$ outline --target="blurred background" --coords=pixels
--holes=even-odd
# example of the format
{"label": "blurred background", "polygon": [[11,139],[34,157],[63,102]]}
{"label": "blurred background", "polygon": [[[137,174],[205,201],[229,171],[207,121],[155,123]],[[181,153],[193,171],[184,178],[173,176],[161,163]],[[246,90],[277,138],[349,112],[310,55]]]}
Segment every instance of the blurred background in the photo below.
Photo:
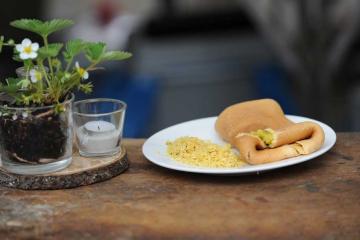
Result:
{"label": "blurred background", "polygon": [[[95,83],[94,93],[90,96],[79,95],[78,98],[105,97],[121,99],[128,103],[124,135],[128,137],[147,137],[163,128],[185,121],[219,114],[225,107],[241,101],[259,98],[272,98],[278,100],[286,113],[310,117],[327,123],[337,131],[360,131],[360,125],[360,14],[360,1],[356,0],[155,0],[37,0],[27,1],[14,0],[3,2],[0,11],[0,34],[19,42],[26,36],[39,41],[32,35],[10,27],[8,23],[19,18],[37,18],[45,20],[53,18],[68,18],[74,20],[77,25],[52,37],[52,41],[63,41],[74,38],[107,42],[109,50],[120,49],[132,52],[134,56],[128,61],[106,65],[106,70],[90,73],[90,80]],[[14,75],[18,63],[11,61],[12,51],[8,49],[0,55],[0,80]]]}

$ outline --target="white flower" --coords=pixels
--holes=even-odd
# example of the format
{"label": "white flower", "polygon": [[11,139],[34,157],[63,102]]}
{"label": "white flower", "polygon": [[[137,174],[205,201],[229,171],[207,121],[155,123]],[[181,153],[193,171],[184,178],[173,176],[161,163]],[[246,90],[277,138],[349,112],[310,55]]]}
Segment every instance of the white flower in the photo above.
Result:
{"label": "white flower", "polygon": [[37,81],[41,81],[43,77],[41,72],[34,69],[30,70],[30,78],[32,83],[36,83]]}
{"label": "white flower", "polygon": [[35,42],[36,43],[32,43],[30,39],[26,38],[22,41],[22,43],[21,44],[17,44],[16,46],[16,50],[20,53],[20,57],[22,60],[31,59],[35,59],[38,55],[37,50],[38,52],[39,46],[39,44]]}
{"label": "white flower", "polygon": [[82,69],[77,61],[75,64],[75,66],[77,71],[81,78],[86,80],[87,79],[89,78],[89,74],[83,67]]}

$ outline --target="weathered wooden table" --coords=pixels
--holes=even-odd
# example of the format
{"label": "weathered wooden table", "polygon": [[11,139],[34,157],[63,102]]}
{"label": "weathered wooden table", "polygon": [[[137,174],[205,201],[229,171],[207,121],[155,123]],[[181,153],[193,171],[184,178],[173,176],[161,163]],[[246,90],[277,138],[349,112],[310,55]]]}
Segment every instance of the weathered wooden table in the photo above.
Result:
{"label": "weathered wooden table", "polygon": [[360,133],[341,133],[335,146],[330,152],[314,160],[294,166],[257,175],[230,177],[199,175],[177,172],[161,168],[148,162],[141,153],[142,140],[127,140],[125,144],[130,162],[130,170],[108,181],[88,186],[66,190],[42,191],[27,191],[4,188],[0,188],[0,239],[24,238],[29,239],[143,239],[154,238],[195,239],[360,239]]}

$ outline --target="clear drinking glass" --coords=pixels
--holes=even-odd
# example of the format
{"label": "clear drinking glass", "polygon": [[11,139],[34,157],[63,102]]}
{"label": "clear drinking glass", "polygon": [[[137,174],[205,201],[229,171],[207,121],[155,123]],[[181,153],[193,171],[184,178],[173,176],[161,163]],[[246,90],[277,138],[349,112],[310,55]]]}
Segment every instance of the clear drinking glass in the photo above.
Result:
{"label": "clear drinking glass", "polygon": [[122,101],[114,99],[99,98],[97,99],[89,99],[75,102],[73,111],[74,127],[75,136],[80,155],[87,157],[107,156],[119,153],[122,136],[126,107],[126,103]]}

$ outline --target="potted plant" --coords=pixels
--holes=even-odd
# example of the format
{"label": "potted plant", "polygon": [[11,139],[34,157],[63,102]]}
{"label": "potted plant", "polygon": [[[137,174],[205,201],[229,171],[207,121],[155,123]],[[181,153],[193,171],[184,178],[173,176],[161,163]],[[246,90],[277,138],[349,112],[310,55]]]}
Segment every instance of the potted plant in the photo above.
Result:
{"label": "potted plant", "polygon": [[[21,63],[22,67],[16,69],[17,77],[6,78],[0,85],[0,152],[3,167],[11,172],[26,174],[39,174],[62,169],[70,164],[72,156],[73,133],[72,126],[72,103],[74,99],[73,91],[78,90],[89,94],[94,86],[88,80],[90,71],[97,70],[96,66],[101,63],[114,60],[123,60],[131,57],[131,53],[120,51],[107,51],[105,42],[89,42],[79,39],[71,40],[65,43],[48,43],[48,35],[73,25],[72,20],[56,19],[49,21],[42,21],[34,19],[22,19],[9,23],[13,27],[38,34],[42,38],[42,43],[33,42],[27,38],[18,43],[11,39],[7,40],[0,35],[0,52],[3,47],[10,47],[14,49],[14,55],[13,59]],[[88,66],[81,66],[76,60],[79,55],[84,55],[88,61]]]}

